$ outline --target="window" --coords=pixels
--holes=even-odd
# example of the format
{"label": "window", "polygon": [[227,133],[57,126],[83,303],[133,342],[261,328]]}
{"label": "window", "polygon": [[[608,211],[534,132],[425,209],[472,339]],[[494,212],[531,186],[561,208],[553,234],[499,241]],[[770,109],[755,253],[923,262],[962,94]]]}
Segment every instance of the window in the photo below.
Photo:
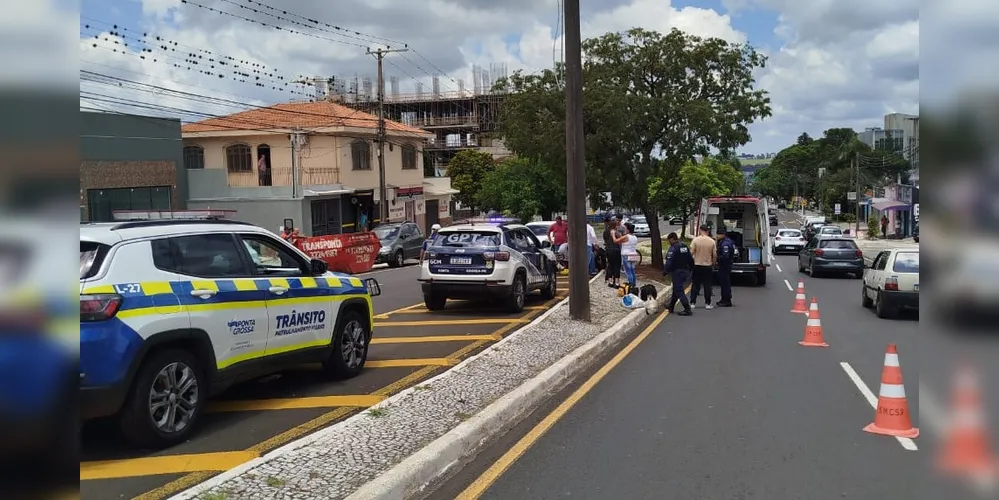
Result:
{"label": "window", "polygon": [[271,276],[277,275],[284,276],[301,276],[305,274],[305,263],[279,242],[265,236],[249,234],[238,235],[254,264],[256,273]]}
{"label": "window", "polygon": [[900,252],[895,255],[895,259],[892,270],[897,273],[919,273],[919,252]]}
{"label": "window", "polygon": [[417,151],[415,147],[411,145],[404,145],[402,148],[402,169],[406,170],[417,169]]}
{"label": "window", "polygon": [[185,169],[204,169],[204,150],[201,146],[185,146],[183,149],[183,160]]}
{"label": "window", "polygon": [[244,264],[242,255],[232,234],[200,234],[202,235],[185,236],[152,240],[152,249],[154,265],[160,270],[197,277],[214,278],[229,278],[250,276],[249,272]]}
{"label": "window", "polygon": [[842,240],[830,239],[820,241],[819,246],[820,248],[845,250],[852,249],[858,249],[857,245],[851,240]]}
{"label": "window", "polygon": [[800,231],[794,230],[783,230],[778,233],[778,236],[792,238],[796,238],[801,236],[801,235]]}
{"label": "window", "polygon": [[408,239],[413,237],[418,236],[418,229],[415,224],[406,224],[402,226],[401,236]]}
{"label": "window", "polygon": [[875,259],[872,265],[872,269],[877,270],[882,270],[886,267],[887,259],[889,252],[883,250]]}
{"label": "window", "polygon": [[228,172],[252,172],[254,164],[252,150],[251,146],[244,144],[233,144],[225,148],[226,156],[226,164]]}
{"label": "window", "polygon": [[371,157],[370,144],[366,141],[362,140],[358,140],[351,143],[352,166],[353,170],[371,170]]}
{"label": "window", "polygon": [[517,231],[523,239],[523,243],[527,251],[536,252],[537,248],[540,244],[537,239],[532,232],[528,229],[518,229]]}

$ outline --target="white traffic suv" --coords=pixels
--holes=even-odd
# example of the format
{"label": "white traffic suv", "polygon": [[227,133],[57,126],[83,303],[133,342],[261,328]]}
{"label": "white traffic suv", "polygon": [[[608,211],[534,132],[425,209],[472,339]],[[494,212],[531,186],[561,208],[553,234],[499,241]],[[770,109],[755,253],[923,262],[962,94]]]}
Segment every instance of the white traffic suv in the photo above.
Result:
{"label": "white traffic suv", "polygon": [[421,265],[420,280],[426,307],[430,310],[439,310],[445,307],[447,299],[472,299],[499,298],[506,301],[508,309],[514,312],[523,310],[527,293],[538,289],[546,300],[555,297],[557,289],[556,258],[547,241],[540,241],[528,226],[494,218],[482,221],[446,227],[440,230],[430,242]]}
{"label": "white traffic suv", "polygon": [[372,297],[381,293],[377,282],[329,272],[324,261],[314,260],[264,228],[232,221],[154,220],[80,225],[80,385],[82,418],[117,416],[124,435],[137,444],[161,446],[184,441],[196,425],[208,397],[239,381],[255,378],[304,362],[321,362],[332,375],[349,378],[362,372],[372,334]]}

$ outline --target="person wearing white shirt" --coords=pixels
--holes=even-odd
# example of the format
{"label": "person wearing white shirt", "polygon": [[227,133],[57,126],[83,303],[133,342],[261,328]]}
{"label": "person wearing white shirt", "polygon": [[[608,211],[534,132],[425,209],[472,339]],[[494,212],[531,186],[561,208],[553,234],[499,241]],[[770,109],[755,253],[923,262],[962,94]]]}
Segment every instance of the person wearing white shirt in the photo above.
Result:
{"label": "person wearing white shirt", "polygon": [[622,265],[628,279],[629,284],[633,287],[637,287],[636,267],[640,257],[637,250],[637,238],[633,233],[633,228],[630,224],[620,228],[620,235],[614,241],[621,245]]}
{"label": "person wearing white shirt", "polygon": [[596,275],[597,271],[595,257],[595,252],[598,247],[598,239],[595,230],[591,224],[586,224],[587,238],[587,252],[589,273],[591,277]]}

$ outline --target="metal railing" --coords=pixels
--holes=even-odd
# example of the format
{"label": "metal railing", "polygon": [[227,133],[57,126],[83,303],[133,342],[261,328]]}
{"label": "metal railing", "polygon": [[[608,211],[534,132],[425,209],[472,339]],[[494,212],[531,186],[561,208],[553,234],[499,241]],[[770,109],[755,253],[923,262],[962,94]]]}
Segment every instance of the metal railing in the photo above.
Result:
{"label": "metal railing", "polygon": [[[255,170],[250,172],[228,172],[228,186],[233,187],[285,186],[292,186],[292,169],[288,167],[276,167],[267,172],[259,172]],[[298,170],[298,184],[302,186],[340,184],[339,169],[334,167],[303,167]]]}
{"label": "metal railing", "polygon": [[403,118],[401,121],[407,125],[419,127],[444,126],[474,126],[479,125],[475,116],[467,115],[469,116],[453,116],[431,117],[419,118],[421,117],[409,118]]}

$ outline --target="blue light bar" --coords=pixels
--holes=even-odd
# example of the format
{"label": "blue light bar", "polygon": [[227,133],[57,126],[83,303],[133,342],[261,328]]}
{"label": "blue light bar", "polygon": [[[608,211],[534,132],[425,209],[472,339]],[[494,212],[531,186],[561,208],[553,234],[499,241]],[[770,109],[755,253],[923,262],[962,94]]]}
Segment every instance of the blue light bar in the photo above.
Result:
{"label": "blue light bar", "polygon": [[494,216],[490,217],[470,218],[463,222],[470,224],[480,223],[491,224],[517,224],[521,222],[518,218],[498,216]]}

